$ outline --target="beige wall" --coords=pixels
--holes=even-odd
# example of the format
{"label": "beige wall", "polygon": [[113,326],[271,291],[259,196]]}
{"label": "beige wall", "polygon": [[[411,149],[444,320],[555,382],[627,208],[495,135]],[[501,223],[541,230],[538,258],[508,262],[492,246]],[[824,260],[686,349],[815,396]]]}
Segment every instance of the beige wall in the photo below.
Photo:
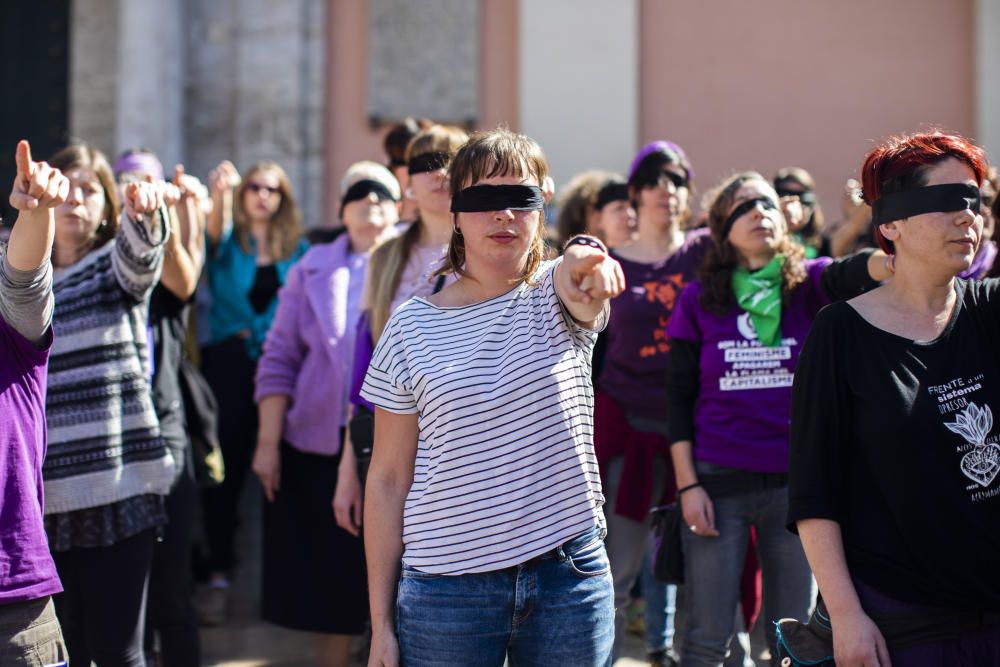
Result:
{"label": "beige wall", "polygon": [[[970,135],[975,131],[974,58],[974,9],[972,0],[882,0],[873,3],[866,0],[771,0],[751,3],[739,0],[687,3],[641,0],[640,141],[665,138],[676,141],[688,151],[697,173],[696,184],[702,192],[730,171],[756,168],[769,176],[780,166],[793,164],[807,168],[818,180],[820,197],[829,221],[838,218],[838,194],[845,178],[854,175],[872,141],[891,133],[916,130],[929,122]],[[812,31],[794,27],[812,24]]]}
{"label": "beige wall", "polygon": [[[367,94],[368,26],[367,0],[329,0],[328,11],[326,118],[325,128],[326,146],[326,207],[331,219],[335,219],[339,202],[339,180],[349,164],[362,159],[370,159],[383,162],[382,138],[387,128],[370,128],[366,111]],[[516,130],[518,124],[518,60],[516,44],[518,25],[517,3],[506,0],[481,0],[479,116],[477,125],[482,128],[504,123]]]}

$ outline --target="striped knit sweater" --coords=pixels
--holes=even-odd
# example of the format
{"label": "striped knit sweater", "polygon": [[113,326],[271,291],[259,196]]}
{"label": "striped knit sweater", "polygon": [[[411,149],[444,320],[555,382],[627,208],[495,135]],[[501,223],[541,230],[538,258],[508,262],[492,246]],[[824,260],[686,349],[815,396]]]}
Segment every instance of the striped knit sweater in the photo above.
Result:
{"label": "striped knit sweater", "polygon": [[147,333],[148,297],[159,278],[165,241],[170,232],[161,212],[158,225],[133,221],[123,214],[118,237],[55,276],[54,285],[55,307],[53,325],[55,340],[50,356],[46,407],[49,443],[43,468],[46,516],[114,503],[141,494],[167,494],[172,480],[174,463],[161,437],[151,398],[149,341]]}

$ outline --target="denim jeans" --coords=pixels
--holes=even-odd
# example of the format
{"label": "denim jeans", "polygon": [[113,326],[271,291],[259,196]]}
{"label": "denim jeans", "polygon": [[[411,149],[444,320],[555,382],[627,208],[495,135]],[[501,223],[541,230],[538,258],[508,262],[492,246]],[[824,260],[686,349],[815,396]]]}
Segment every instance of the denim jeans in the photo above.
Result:
{"label": "denim jeans", "polygon": [[[723,663],[734,628],[734,612],[740,600],[740,585],[751,526],[757,527],[758,559],[761,564],[764,606],[758,622],[765,623],[768,644],[773,654],[775,638],[774,622],[783,617],[806,618],[812,603],[813,589],[812,575],[798,537],[785,528],[788,506],[787,487],[759,490],[721,498],[712,498],[719,537],[697,535],[685,529],[682,534],[685,563],[686,618],[681,663],[682,667],[718,666]],[[696,467],[700,475],[725,473],[728,469],[697,462]]]}
{"label": "denim jeans", "polygon": [[641,585],[646,604],[645,611],[647,651],[652,652],[674,649],[677,587],[673,585],[666,585],[657,580],[653,571],[653,561],[654,545],[650,539],[642,564]]}
{"label": "denim jeans", "polygon": [[576,667],[610,667],[614,627],[613,591],[610,568],[601,537],[596,527],[563,545],[520,565],[496,571],[452,576],[428,574],[403,566],[397,594],[397,632],[402,666],[411,667],[469,665],[501,667],[506,656],[511,667],[538,665],[572,665]]}
{"label": "denim jeans", "polygon": [[44,667],[49,665],[66,664],[67,653],[51,597],[32,600],[0,606],[0,665],[22,665],[30,667]]}

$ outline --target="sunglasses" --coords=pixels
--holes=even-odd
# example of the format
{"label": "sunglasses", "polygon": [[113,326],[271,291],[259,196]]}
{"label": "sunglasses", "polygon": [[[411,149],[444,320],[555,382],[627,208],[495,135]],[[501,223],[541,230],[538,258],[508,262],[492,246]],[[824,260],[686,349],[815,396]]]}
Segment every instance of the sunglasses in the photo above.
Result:
{"label": "sunglasses", "polygon": [[651,183],[649,187],[666,187],[667,183],[672,183],[676,190],[677,189],[688,187],[689,182],[686,176],[677,173],[669,170],[664,170],[659,173],[655,183]]}
{"label": "sunglasses", "polygon": [[812,205],[816,202],[815,193],[811,190],[798,190],[780,187],[775,189],[779,197],[797,197],[803,205]]}
{"label": "sunglasses", "polygon": [[247,189],[255,193],[268,194],[281,192],[279,187],[272,187],[264,185],[257,183],[251,182],[246,184]]}

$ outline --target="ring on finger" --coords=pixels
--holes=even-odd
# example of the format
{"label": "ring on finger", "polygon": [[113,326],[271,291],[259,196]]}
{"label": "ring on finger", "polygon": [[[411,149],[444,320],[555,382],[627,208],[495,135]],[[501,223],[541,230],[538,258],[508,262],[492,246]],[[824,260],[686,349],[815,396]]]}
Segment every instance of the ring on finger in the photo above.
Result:
{"label": "ring on finger", "polygon": [[689,528],[692,533],[696,533],[697,531],[697,526],[693,524],[689,526]]}

